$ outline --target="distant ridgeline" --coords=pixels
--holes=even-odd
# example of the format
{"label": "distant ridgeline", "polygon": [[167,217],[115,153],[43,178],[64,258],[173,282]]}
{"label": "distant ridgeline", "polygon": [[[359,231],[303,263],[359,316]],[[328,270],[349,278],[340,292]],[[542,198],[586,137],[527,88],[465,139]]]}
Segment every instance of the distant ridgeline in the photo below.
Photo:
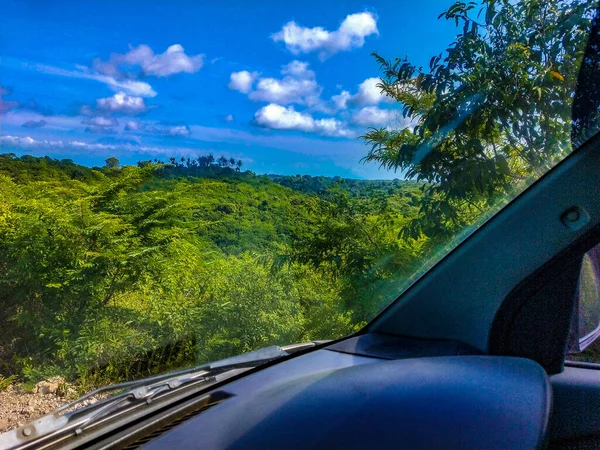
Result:
{"label": "distant ridgeline", "polygon": [[4,175],[9,177],[18,183],[33,181],[56,180],[64,181],[73,179],[83,181],[92,180],[102,175],[98,173],[99,168],[91,168],[75,164],[71,159],[64,159],[60,160],[51,158],[47,156],[43,157],[37,157],[26,155],[19,157],[12,153],[7,154],[0,154],[0,175]]}
{"label": "distant ridgeline", "polygon": [[[19,157],[12,153],[7,154],[0,154],[0,174],[7,175],[17,182],[52,180],[63,180],[74,179],[82,181],[97,179],[102,174],[109,176],[116,175],[121,167],[119,160],[114,157],[107,158],[104,167],[88,167],[76,164],[72,159],[54,159],[48,156],[38,157],[27,155]],[[224,157],[216,158],[211,155],[194,158],[177,158],[171,157],[167,162],[156,159],[137,162],[137,167],[144,167],[155,166],[154,176],[168,178],[175,176],[196,176],[211,177],[241,173],[242,161]]]}
{"label": "distant ridgeline", "polygon": [[[209,155],[195,158],[171,157],[167,162],[157,159],[137,162],[138,167],[156,166],[153,175],[157,178],[198,177],[207,178],[234,178],[259,181],[270,181],[303,193],[324,196],[334,187],[340,188],[346,191],[353,197],[393,194],[402,189],[412,191],[419,187],[419,183],[397,179],[391,180],[363,180],[321,176],[299,175],[290,176],[273,174],[265,175],[257,175],[251,171],[242,171],[243,161],[222,156],[218,158]],[[98,180],[102,175],[107,176],[116,175],[121,167],[117,158],[107,158],[105,167],[89,167],[77,164],[71,159],[55,159],[48,156],[38,157],[28,155],[20,156],[10,153],[0,155],[0,175],[5,175],[19,183],[31,181],[59,180],[64,181],[68,180],[91,181]]]}
{"label": "distant ridgeline", "polygon": [[391,194],[396,193],[397,189],[416,188],[421,185],[416,182],[396,179],[392,180],[371,180],[349,179],[337,176],[333,177],[302,175],[288,176],[269,174],[268,177],[273,181],[283,186],[288,187],[294,190],[310,194],[315,194],[321,196],[327,193],[329,189],[337,186],[349,192],[351,196],[371,196],[376,193]]}

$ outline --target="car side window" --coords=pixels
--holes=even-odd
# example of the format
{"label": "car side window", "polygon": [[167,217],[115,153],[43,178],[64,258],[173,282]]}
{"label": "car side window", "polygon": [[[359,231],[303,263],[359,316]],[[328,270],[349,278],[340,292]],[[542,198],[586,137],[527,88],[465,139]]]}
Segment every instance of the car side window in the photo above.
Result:
{"label": "car side window", "polygon": [[577,298],[571,330],[567,359],[581,361],[600,363],[600,317],[600,243],[583,255],[576,294]]}

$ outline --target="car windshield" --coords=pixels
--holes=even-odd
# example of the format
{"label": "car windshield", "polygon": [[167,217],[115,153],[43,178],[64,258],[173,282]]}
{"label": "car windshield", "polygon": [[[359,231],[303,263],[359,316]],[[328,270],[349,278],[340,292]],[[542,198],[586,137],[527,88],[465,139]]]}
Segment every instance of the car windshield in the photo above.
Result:
{"label": "car windshield", "polygon": [[580,68],[595,15],[595,2],[580,0],[391,1],[271,2],[71,2],[60,7],[50,2],[9,0],[3,9],[0,33],[0,432],[35,418],[96,388],[187,368],[266,347],[339,338],[359,330],[453,247],[597,131],[598,119],[573,120]]}

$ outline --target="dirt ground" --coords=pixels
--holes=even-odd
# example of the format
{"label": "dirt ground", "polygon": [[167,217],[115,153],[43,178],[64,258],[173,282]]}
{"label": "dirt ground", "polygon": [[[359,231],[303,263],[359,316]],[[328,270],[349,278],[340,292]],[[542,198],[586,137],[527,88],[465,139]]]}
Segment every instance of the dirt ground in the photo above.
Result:
{"label": "dirt ground", "polygon": [[[17,427],[51,412],[62,405],[71,401],[78,397],[76,390],[60,377],[55,378],[43,381],[37,384],[34,390],[27,390],[16,384],[12,385],[0,392],[0,434],[12,428]],[[99,400],[95,398],[91,398],[85,404],[92,404]]]}

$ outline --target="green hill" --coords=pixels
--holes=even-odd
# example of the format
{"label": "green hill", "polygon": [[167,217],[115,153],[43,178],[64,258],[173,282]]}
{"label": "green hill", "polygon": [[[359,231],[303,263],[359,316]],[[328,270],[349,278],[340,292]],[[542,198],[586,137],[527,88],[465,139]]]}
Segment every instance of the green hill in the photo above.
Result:
{"label": "green hill", "polygon": [[64,160],[0,154],[0,300],[4,306],[0,322],[8,344],[0,371],[3,376],[14,374],[29,382],[64,373],[86,385],[100,384],[208,361],[269,345],[339,337],[354,330],[392,300],[397,291],[408,282],[429,239],[399,238],[402,228],[416,213],[420,190],[417,184],[394,181],[363,181],[318,177],[294,177],[260,176],[230,166],[144,163],[120,168],[116,163],[92,169]]}

